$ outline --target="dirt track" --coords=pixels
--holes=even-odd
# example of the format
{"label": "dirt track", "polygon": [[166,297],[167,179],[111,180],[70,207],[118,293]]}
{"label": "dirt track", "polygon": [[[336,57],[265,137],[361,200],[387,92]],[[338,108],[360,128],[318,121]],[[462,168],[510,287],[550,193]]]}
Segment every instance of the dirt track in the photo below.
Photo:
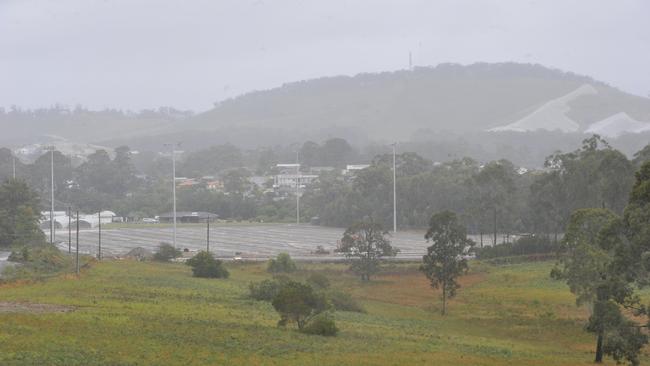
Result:
{"label": "dirt track", "polygon": [[59,305],[49,304],[17,303],[19,302],[0,302],[0,313],[64,313],[74,311],[73,307]]}

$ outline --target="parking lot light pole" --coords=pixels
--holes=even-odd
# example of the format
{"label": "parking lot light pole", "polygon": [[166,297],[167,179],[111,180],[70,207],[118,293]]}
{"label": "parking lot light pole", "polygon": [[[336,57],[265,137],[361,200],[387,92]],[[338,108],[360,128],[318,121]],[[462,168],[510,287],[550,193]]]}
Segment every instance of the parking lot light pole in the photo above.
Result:
{"label": "parking lot light pole", "polygon": [[296,224],[300,224],[300,171],[299,156],[299,152],[296,152]]}
{"label": "parking lot light pole", "polygon": [[171,146],[172,171],[172,190],[173,212],[173,247],[176,248],[177,246],[177,223],[176,200],[176,174],[175,153],[176,153],[175,149],[176,145],[179,145],[180,143],[175,144],[165,144],[165,146]]}
{"label": "parking lot light pole", "polygon": [[54,244],[54,235],[55,237],[54,229],[55,231],[54,224],[54,148],[53,145],[50,149],[51,157],[51,196],[50,219],[50,244]]}
{"label": "parking lot light pole", "polygon": [[392,144],[393,152],[393,233],[397,233],[397,220],[396,201],[397,203],[396,196],[396,146],[397,142]]}
{"label": "parking lot light pole", "polygon": [[68,208],[68,253],[71,254],[71,238],[72,240],[71,233],[71,221],[72,211],[70,205]]}
{"label": "parking lot light pole", "polygon": [[101,241],[102,237],[101,234],[102,234],[101,227],[101,208],[98,213],[98,260],[102,261],[101,260],[102,258],[101,245]]}
{"label": "parking lot light pole", "polygon": [[176,249],[177,229],[176,196],[176,179],[175,156],[175,151],[172,147],[172,172],[173,178],[172,182],[173,194],[173,245]]}
{"label": "parking lot light pole", "polygon": [[76,254],[75,258],[76,266],[76,274],[78,275],[80,271],[79,266],[79,212],[77,209],[76,214]]}

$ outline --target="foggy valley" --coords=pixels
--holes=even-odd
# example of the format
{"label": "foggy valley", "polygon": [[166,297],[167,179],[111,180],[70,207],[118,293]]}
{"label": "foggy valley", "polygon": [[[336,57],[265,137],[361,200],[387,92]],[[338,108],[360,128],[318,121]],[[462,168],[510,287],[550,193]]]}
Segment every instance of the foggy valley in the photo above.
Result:
{"label": "foggy valley", "polygon": [[61,2],[0,0],[0,255],[0,365],[503,365],[650,364],[650,93],[649,4],[639,0],[590,2],[446,1],[182,1],[66,0]]}

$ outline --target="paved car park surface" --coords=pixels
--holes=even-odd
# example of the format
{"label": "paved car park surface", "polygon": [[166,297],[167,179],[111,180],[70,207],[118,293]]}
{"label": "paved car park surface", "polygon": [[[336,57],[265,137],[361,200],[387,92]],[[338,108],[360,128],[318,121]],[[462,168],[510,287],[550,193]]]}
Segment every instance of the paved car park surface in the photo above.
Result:
{"label": "paved car park surface", "polygon": [[[234,225],[221,224],[210,227],[210,249],[218,257],[228,258],[239,257],[243,259],[265,259],[276,255],[281,252],[287,252],[294,257],[304,259],[325,260],[343,258],[333,252],[342,236],[344,229],[308,225],[282,224]],[[141,228],[134,227],[102,229],[102,251],[104,255],[124,255],[133,248],[140,247],[155,251],[161,242],[172,242],[172,228],[168,226],[153,227],[148,225]],[[404,231],[391,236],[392,245],[400,249],[399,258],[419,258],[426,253],[427,244],[424,238],[424,231]],[[177,231],[177,247],[194,251],[206,249],[206,226],[195,225],[193,226],[178,226]],[[96,255],[98,246],[98,229],[80,230],[80,252]],[[58,230],[56,236],[59,247],[67,252],[68,246],[68,230]],[[317,255],[313,253],[319,245],[330,252],[330,255]],[[72,236],[73,253],[75,244],[75,232]]]}

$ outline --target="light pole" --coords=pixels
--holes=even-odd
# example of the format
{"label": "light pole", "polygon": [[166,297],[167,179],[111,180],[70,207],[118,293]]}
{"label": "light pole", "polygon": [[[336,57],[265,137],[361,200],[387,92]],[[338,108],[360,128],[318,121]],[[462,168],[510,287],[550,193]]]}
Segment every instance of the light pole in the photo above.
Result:
{"label": "light pole", "polygon": [[393,232],[396,233],[397,231],[397,215],[396,206],[397,202],[396,197],[396,147],[397,143],[396,142],[392,144],[393,152]]}
{"label": "light pole", "polygon": [[16,159],[15,155],[12,154],[12,163],[13,177],[14,181],[16,178]]}
{"label": "light pole", "polygon": [[77,210],[76,213],[76,250],[75,257],[76,269],[76,273],[78,276],[80,270],[79,269],[79,218],[79,210]]}
{"label": "light pole", "polygon": [[98,213],[98,260],[102,261],[101,244],[102,235],[101,226],[101,208]]}
{"label": "light pole", "polygon": [[210,217],[208,214],[208,217],[206,221],[207,225],[206,236],[206,252],[209,253],[210,253]]}
{"label": "light pole", "polygon": [[71,232],[71,221],[72,211],[70,205],[68,208],[68,253],[71,254],[71,239],[72,241]]}
{"label": "light pole", "polygon": [[[167,144],[164,146],[171,146],[172,171],[172,190],[173,212],[173,245],[176,249],[177,235],[177,223],[176,200],[176,176],[175,157],[175,153],[176,153],[174,144]],[[180,143],[175,144],[179,145]]]}
{"label": "light pole", "polygon": [[51,159],[51,196],[50,219],[50,244],[54,244],[54,235],[55,237],[54,228],[54,223],[53,218],[54,220],[54,146],[50,147]]}
{"label": "light pole", "polygon": [[300,225],[300,172],[299,155],[299,151],[297,151],[296,154],[296,223]]}

